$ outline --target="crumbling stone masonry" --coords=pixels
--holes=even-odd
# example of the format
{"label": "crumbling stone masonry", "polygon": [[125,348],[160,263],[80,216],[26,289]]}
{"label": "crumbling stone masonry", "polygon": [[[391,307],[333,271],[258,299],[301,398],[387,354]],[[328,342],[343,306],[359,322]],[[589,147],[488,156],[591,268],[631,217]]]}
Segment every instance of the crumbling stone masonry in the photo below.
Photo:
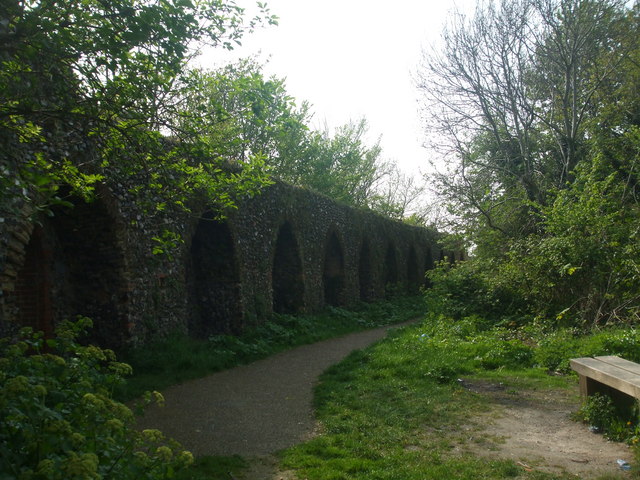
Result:
{"label": "crumbling stone masonry", "polygon": [[50,334],[56,323],[82,314],[94,320],[93,340],[110,347],[138,344],[177,330],[199,337],[240,332],[246,326],[263,320],[272,312],[293,314],[318,310],[327,305],[339,306],[382,298],[391,286],[415,292],[425,283],[424,273],[443,257],[460,258],[460,254],[444,253],[437,244],[437,232],[407,225],[337,203],[325,197],[278,182],[254,198],[245,200],[222,222],[204,207],[198,217],[179,213],[164,220],[183,235],[184,245],[170,257],[152,255],[154,226],[137,208],[124,188],[101,186],[97,200],[91,203],[76,202],[75,208],[55,208],[52,215],[33,220],[30,212],[24,210],[0,219],[0,334],[6,335],[26,324]]}

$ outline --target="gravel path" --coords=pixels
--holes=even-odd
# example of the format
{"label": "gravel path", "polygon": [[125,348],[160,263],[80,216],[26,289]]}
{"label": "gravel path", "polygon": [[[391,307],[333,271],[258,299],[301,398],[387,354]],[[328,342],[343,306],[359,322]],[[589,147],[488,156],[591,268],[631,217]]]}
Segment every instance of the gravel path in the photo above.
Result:
{"label": "gravel path", "polygon": [[363,348],[385,337],[389,327],[383,327],[299,347],[247,365],[238,367],[203,378],[171,387],[162,392],[167,403],[163,408],[155,407],[149,408],[139,423],[140,428],[158,428],[166,435],[177,440],[196,455],[230,455],[237,454],[248,457],[264,456],[299,443],[310,437],[314,429],[314,418],[312,408],[312,391],[318,377],[325,369],[341,360],[354,350]]}

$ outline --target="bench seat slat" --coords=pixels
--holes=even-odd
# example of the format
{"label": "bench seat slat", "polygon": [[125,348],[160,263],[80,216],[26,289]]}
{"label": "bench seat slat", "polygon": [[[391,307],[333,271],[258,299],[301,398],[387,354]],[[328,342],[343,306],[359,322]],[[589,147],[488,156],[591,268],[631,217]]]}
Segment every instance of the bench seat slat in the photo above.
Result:
{"label": "bench seat slat", "polygon": [[579,374],[614,388],[634,397],[640,398],[640,378],[639,374],[629,370],[629,366],[623,363],[624,367],[618,366],[617,361],[612,361],[611,357],[606,357],[604,360],[598,357],[594,358],[580,358],[571,360],[571,367]]}
{"label": "bench seat slat", "polygon": [[594,358],[610,364],[624,369],[636,375],[640,376],[640,364],[633,362],[617,356],[599,356]]}

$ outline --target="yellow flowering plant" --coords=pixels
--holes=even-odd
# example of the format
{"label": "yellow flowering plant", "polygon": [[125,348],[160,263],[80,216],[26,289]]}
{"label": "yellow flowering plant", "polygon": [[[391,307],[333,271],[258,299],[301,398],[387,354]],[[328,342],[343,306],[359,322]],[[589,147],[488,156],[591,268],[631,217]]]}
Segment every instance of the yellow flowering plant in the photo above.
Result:
{"label": "yellow flowering plant", "polygon": [[[165,438],[160,431],[137,431],[134,427],[134,416],[130,409],[112,398],[113,390],[131,370],[128,365],[116,362],[114,352],[91,345],[82,347],[75,339],[91,325],[90,319],[81,318],[76,322],[66,322],[59,326],[55,339],[45,339],[42,333],[35,333],[29,328],[22,330],[18,339],[0,339],[0,471],[5,479],[26,480],[73,480],[77,479],[152,480],[171,478],[176,471],[189,465],[194,460],[190,452],[184,452],[177,443]],[[161,400],[160,394],[149,394],[147,403]]]}

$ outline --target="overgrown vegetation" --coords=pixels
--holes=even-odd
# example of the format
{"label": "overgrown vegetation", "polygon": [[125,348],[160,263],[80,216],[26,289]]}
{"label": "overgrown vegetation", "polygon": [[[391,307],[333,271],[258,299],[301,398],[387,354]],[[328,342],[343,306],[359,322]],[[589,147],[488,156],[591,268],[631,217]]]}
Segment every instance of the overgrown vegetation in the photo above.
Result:
{"label": "overgrown vegetation", "polygon": [[443,49],[425,54],[423,90],[429,114],[429,131],[434,135],[433,147],[441,152],[447,163],[433,179],[451,214],[448,225],[475,251],[472,261],[435,280],[463,285],[471,304],[463,308],[496,317],[502,311],[517,317],[542,318],[559,326],[593,327],[611,323],[637,322],[640,306],[638,177],[640,108],[638,101],[640,44],[637,35],[640,4],[614,0],[507,0],[479,3],[475,15],[453,15],[443,34]]}
{"label": "overgrown vegetation", "polygon": [[[155,430],[137,431],[134,427],[134,415],[129,408],[113,399],[113,390],[132,369],[127,365],[116,361],[113,352],[93,346],[80,346],[76,340],[92,323],[84,318],[75,323],[64,323],[58,327],[56,338],[44,340],[43,335],[25,328],[17,341],[3,340],[0,344],[0,470],[2,478],[21,480],[35,479],[62,480],[80,479],[149,480],[172,478],[174,473],[189,466],[193,461],[193,456]],[[163,400],[159,394],[154,394],[158,400]],[[152,401],[150,394],[144,402]]]}
{"label": "overgrown vegetation", "polygon": [[132,399],[149,390],[157,390],[189,379],[198,378],[210,373],[253,361],[292,347],[374,327],[395,324],[416,318],[424,312],[424,304],[420,297],[399,297],[389,301],[369,304],[363,303],[353,309],[331,308],[320,314],[295,316],[274,314],[268,322],[249,328],[240,336],[222,335],[213,336],[207,340],[196,340],[181,334],[171,335],[165,339],[123,354],[123,359],[133,367],[133,375],[116,391],[119,398]]}

